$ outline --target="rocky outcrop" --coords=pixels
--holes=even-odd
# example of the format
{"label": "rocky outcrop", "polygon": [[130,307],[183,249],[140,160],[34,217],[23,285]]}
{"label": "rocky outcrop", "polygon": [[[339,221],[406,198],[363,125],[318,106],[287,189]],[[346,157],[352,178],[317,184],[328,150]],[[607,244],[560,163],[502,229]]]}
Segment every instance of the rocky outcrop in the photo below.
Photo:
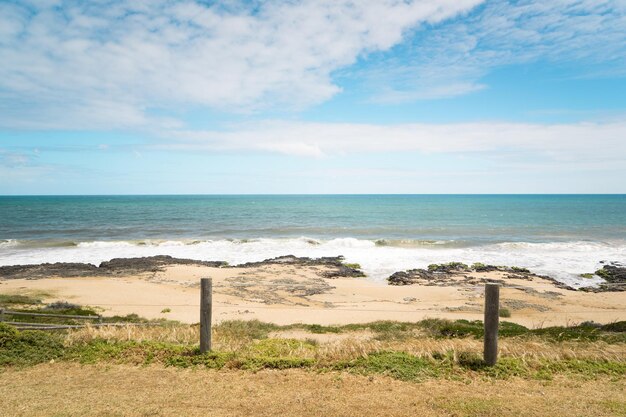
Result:
{"label": "rocky outcrop", "polygon": [[61,276],[70,278],[76,277],[100,275],[98,269],[95,265],[84,263],[45,263],[37,265],[26,265],[4,266],[0,267],[0,278],[11,279],[35,279],[54,276],[56,277]]}
{"label": "rocky outcrop", "polygon": [[326,268],[320,274],[326,278],[351,277],[364,277],[364,273],[358,269],[343,264],[343,256],[318,258],[296,257],[291,255],[235,266],[230,266],[224,261],[204,261],[176,258],[164,255],[157,256],[136,258],[115,258],[102,263],[98,266],[86,263],[45,263],[37,265],[27,265],[5,266],[0,267],[0,278],[7,279],[38,279],[52,277],[63,277],[67,278],[93,276],[111,276],[132,275],[149,272],[160,272],[167,266],[176,265],[190,265],[226,268],[249,267],[280,264],[287,264],[301,266],[321,266]]}
{"label": "rocky outcrop", "polygon": [[607,282],[599,284],[597,287],[589,287],[582,289],[591,292],[621,292],[626,291],[626,266],[618,262],[611,262],[595,272],[596,275],[604,279]]}
{"label": "rocky outcrop", "polygon": [[225,266],[226,262],[211,262],[174,258],[170,256],[152,256],[154,257],[132,258],[115,258],[107,262],[103,262],[98,266],[86,263],[45,263],[37,265],[26,265],[6,266],[0,267],[0,278],[9,279],[38,279],[50,277],[63,277],[70,278],[75,277],[129,275],[147,272],[157,272],[169,265],[195,265],[217,267]]}
{"label": "rocky outcrop", "polygon": [[387,278],[389,285],[394,285],[399,286],[419,284],[424,285],[435,285],[436,277],[442,278],[448,276],[447,274],[435,273],[422,269],[414,269],[410,270],[396,272]]}
{"label": "rocky outcrop", "polygon": [[124,274],[129,275],[146,272],[157,272],[161,270],[166,266],[177,265],[189,265],[213,267],[223,267],[229,265],[225,262],[221,261],[202,261],[190,259],[176,258],[164,255],[159,256],[132,258],[115,258],[100,264],[99,269],[104,271],[109,275],[115,275]]}
{"label": "rocky outcrop", "polygon": [[306,257],[297,257],[293,255],[288,255],[269,259],[259,262],[252,262],[239,265],[236,267],[255,267],[267,265],[278,264],[282,265],[287,264],[297,266],[322,266],[327,268],[328,270],[321,273],[322,276],[326,278],[357,277],[364,277],[365,275],[360,269],[354,268],[343,263],[344,259],[344,256],[312,258]]}
{"label": "rocky outcrop", "polygon": [[[387,278],[389,285],[400,285],[450,286],[467,285],[477,285],[489,282],[498,282],[506,286],[506,279],[527,280],[531,280],[535,278],[541,278],[552,282],[555,287],[574,291],[575,289],[548,276],[544,276],[531,273],[527,268],[489,265],[480,263],[476,263],[471,266],[458,262],[451,262],[442,264],[430,264],[427,269],[414,269],[396,272]],[[476,273],[492,272],[495,271],[502,272],[502,279],[494,279],[482,277]]]}

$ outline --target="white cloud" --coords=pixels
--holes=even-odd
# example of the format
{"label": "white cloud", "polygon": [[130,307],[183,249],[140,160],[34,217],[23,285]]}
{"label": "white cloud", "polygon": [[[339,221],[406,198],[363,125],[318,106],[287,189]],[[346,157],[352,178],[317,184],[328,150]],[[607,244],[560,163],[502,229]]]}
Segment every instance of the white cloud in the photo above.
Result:
{"label": "white cloud", "polygon": [[509,160],[517,155],[532,159],[543,158],[561,163],[586,163],[595,162],[624,164],[626,152],[626,122],[558,124],[497,123],[419,124],[376,125],[372,124],[322,123],[268,121],[238,126],[228,131],[171,131],[165,134],[168,142],[159,145],[160,148],[184,150],[228,151],[262,151],[313,157],[318,157],[359,153],[402,152],[410,151],[426,153],[492,153],[497,157],[505,156]]}
{"label": "white cloud", "polygon": [[372,66],[359,72],[357,77],[366,79],[365,85],[379,102],[410,101],[421,98],[448,97],[474,91],[484,87],[479,81],[481,77],[497,67],[541,61],[555,63],[568,68],[569,76],[601,76],[626,74],[626,3],[622,0],[560,0],[544,1],[524,0],[518,1],[490,0],[461,19],[454,19],[417,34],[412,40],[393,50],[393,54],[381,53],[374,57]]}
{"label": "white cloud", "polygon": [[120,1],[97,1],[60,0],[43,2],[0,3],[0,126],[23,128],[36,127],[43,128],[128,127],[170,122],[150,116],[149,109],[205,106],[223,109],[253,109],[269,105],[286,104],[295,108],[327,100],[341,90],[331,79],[332,72],[353,64],[359,57],[375,51],[384,51],[401,42],[406,31],[423,23],[433,24],[470,9],[482,0],[366,0],[357,2],[346,0],[316,0],[206,3],[190,0],[173,2],[164,0]]}

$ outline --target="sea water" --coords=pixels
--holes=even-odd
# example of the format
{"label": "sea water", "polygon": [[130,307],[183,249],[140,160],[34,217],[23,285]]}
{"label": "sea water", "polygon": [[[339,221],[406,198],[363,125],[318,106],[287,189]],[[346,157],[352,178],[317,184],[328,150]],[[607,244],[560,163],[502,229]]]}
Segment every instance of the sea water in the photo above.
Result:
{"label": "sea water", "polygon": [[311,257],[344,255],[347,262],[359,263],[371,279],[381,280],[398,270],[425,267],[429,264],[454,261],[469,263],[477,262],[525,267],[537,273],[549,275],[572,285],[592,285],[602,280],[581,278],[579,274],[592,272],[608,261],[626,262],[626,195],[222,195],[192,196],[0,196],[0,265],[33,264],[45,262],[87,262],[95,264],[116,257],[136,257],[162,254],[201,260],[220,260],[235,264],[290,254]]}

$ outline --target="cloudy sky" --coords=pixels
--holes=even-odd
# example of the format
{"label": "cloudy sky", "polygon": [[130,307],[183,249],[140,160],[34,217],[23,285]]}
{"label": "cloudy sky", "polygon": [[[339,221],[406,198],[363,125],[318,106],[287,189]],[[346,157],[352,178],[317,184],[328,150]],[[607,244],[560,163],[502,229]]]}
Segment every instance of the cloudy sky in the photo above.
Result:
{"label": "cloudy sky", "polygon": [[103,0],[8,0],[0,1],[0,194],[314,193],[626,193],[626,0],[578,0],[525,1],[475,0],[278,0],[226,1]]}

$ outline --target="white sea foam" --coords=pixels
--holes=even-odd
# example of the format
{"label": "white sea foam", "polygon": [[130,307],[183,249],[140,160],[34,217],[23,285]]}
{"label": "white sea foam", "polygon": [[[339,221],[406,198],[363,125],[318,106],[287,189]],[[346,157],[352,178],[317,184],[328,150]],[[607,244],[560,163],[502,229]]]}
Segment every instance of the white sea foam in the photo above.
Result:
{"label": "white sea foam", "polygon": [[602,242],[579,241],[539,243],[511,242],[479,246],[459,247],[442,245],[406,246],[395,246],[381,245],[371,240],[348,238],[321,240],[302,237],[290,239],[263,239],[238,240],[228,239],[199,241],[195,240],[162,240],[81,242],[74,246],[59,246],[33,247],[29,245],[22,246],[13,241],[0,242],[0,265],[35,264],[46,262],[86,262],[96,264],[113,258],[164,255],[202,260],[218,260],[236,264],[257,261],[289,254],[312,257],[344,255],[347,262],[359,263],[371,279],[383,280],[395,271],[415,268],[425,268],[428,264],[455,261],[469,263],[480,262],[489,264],[525,267],[536,273],[548,275],[568,284],[577,286],[592,285],[602,281],[601,279],[582,279],[578,274],[595,271],[603,265],[599,261],[626,261],[626,241]]}

